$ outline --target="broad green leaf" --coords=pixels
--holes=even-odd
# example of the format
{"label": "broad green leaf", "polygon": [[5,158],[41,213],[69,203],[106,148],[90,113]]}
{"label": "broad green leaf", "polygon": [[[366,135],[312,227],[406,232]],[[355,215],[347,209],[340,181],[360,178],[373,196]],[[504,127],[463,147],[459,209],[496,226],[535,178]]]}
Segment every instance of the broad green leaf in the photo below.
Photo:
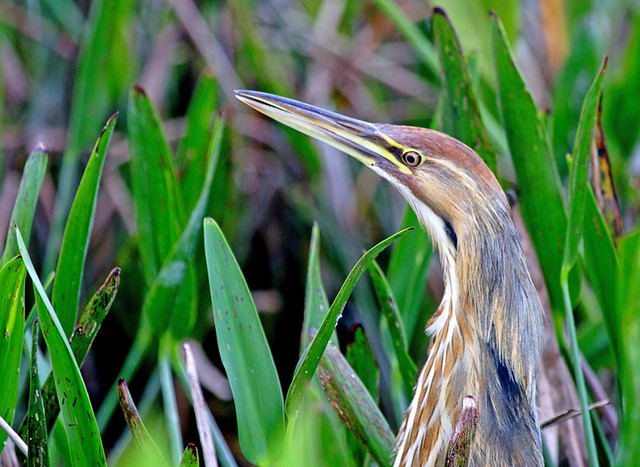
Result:
{"label": "broad green leaf", "polygon": [[524,220],[537,254],[549,293],[552,305],[555,310],[562,310],[563,298],[559,280],[565,241],[567,218],[558,171],[548,145],[546,130],[534,102],[516,65],[499,19],[493,15],[492,28],[492,37],[497,79],[497,92],[501,110],[503,124],[505,128],[519,186],[519,200]]}
{"label": "broad green leaf", "polygon": [[284,433],[284,421],[283,400],[278,377],[268,344],[247,284],[225,238],[216,222],[210,218],[204,220],[204,232],[205,250],[213,312],[219,352],[227,374],[234,398],[238,423],[239,440],[244,454],[250,462],[258,464],[272,461],[281,449]]}
{"label": "broad green leaf", "polygon": [[342,285],[328,312],[325,316],[321,325],[312,341],[307,347],[298,362],[286,399],[286,409],[288,414],[294,414],[298,406],[306,386],[315,373],[317,366],[339,320],[345,305],[355,286],[368,266],[378,255],[382,251],[393,242],[402,237],[412,229],[408,228],[400,231],[382,241],[366,252],[356,263]]}
{"label": "broad green leaf", "polygon": [[137,86],[132,89],[129,98],[129,110],[128,121],[133,193],[139,239],[139,246],[145,280],[149,287],[153,284],[165,258],[180,235],[181,205],[178,199],[175,168],[171,151],[161,126],[160,119],[143,89]]}
{"label": "broad green leaf", "polygon": [[171,322],[171,329],[176,337],[182,337],[188,334],[192,329],[195,319],[195,313],[184,313],[188,310],[175,305],[179,290],[184,286],[184,282],[189,266],[189,261],[193,256],[200,230],[202,220],[209,197],[210,190],[218,160],[224,127],[224,121],[220,118],[216,124],[210,144],[208,162],[206,169],[205,177],[198,200],[180,238],[166,257],[145,301],[144,311],[152,328],[158,336],[167,329]]}
{"label": "broad green leaf", "polygon": [[[2,371],[2,384],[0,384],[0,415],[8,424],[12,423],[17,402],[20,364],[22,351],[24,327],[24,297],[25,267],[23,260],[19,257],[15,257],[5,264],[0,270],[0,367]],[[0,430],[0,447],[6,441],[7,435],[4,430]]]}
{"label": "broad green leaf", "polygon": [[30,238],[32,224],[39,194],[45,176],[47,165],[47,154],[45,150],[42,146],[37,146],[31,153],[26,162],[10,220],[4,252],[0,261],[0,266],[4,265],[10,259],[18,254],[18,249],[16,241],[14,225],[17,225],[24,234],[28,242]]}
{"label": "broad green leaf", "polygon": [[390,335],[394,351],[398,364],[407,396],[411,397],[415,383],[417,369],[415,364],[408,353],[408,346],[404,329],[391,288],[383,272],[376,261],[369,266],[369,270],[382,312],[387,324],[387,329]]}
{"label": "broad green leaf", "polygon": [[350,430],[374,458],[380,466],[391,465],[394,437],[384,417],[369,393],[342,354],[333,345],[329,344],[318,368],[318,376],[324,391],[338,414]]}
{"label": "broad green leaf", "polygon": [[[301,337],[301,344],[300,353],[303,353],[309,342],[309,334],[310,330],[319,328],[329,308],[329,304],[322,281],[319,258],[320,246],[320,232],[317,223],[314,222],[311,236],[309,257],[307,271],[307,277],[305,293],[305,305],[303,323]],[[332,334],[331,340],[334,345],[338,346],[337,336]]]}
{"label": "broad green leaf", "polygon": [[118,383],[117,389],[118,391],[118,399],[128,427],[132,434],[134,442],[137,448],[143,453],[145,461],[149,462],[149,465],[161,465],[166,466],[168,465],[164,457],[146,428],[138,412],[137,408],[129,391],[128,386],[125,380],[121,379]]}
{"label": "broad green leaf", "polygon": [[617,454],[616,465],[623,466],[633,465],[640,457],[640,444],[637,437],[640,429],[640,401],[637,396],[640,392],[640,347],[638,343],[640,339],[640,279],[640,230],[636,229],[632,233],[622,237],[619,242],[620,273],[617,277],[618,286],[616,291],[617,311],[620,328],[621,365],[619,371],[622,399],[621,423],[619,444]]}
{"label": "broad green leaf", "polygon": [[489,140],[487,132],[482,120],[477,96],[472,83],[471,76],[462,52],[460,45],[450,22],[443,10],[436,8],[432,17],[432,24],[434,40],[440,63],[439,67],[442,86],[442,131],[460,140],[475,150],[489,167],[493,173],[497,175],[497,166],[495,150]]}
{"label": "broad green leaf", "polygon": [[106,466],[106,459],[94,414],[83,379],[61,324],[36,273],[19,230],[17,230],[17,241],[28,272],[34,286],[38,315],[45,340],[50,353],[56,389],[61,408],[61,414],[65,429],[68,442],[71,449],[72,462],[74,466]]}
{"label": "broad green leaf", "polygon": [[107,149],[117,120],[117,113],[107,121],[93,149],[66,222],[52,293],[52,304],[57,313],[66,335],[70,336],[76,321],[85,263],[92,229],[99,187]]}
{"label": "broad green leaf", "polygon": [[40,387],[40,383],[38,367],[38,342],[40,334],[39,329],[39,323],[36,321],[33,326],[31,356],[30,386],[29,405],[27,416],[28,431],[26,439],[28,444],[28,450],[27,465],[30,467],[47,467],[49,463],[48,440],[48,434],[45,411],[42,394]]}
{"label": "broad green leaf", "polygon": [[567,274],[570,268],[575,264],[578,254],[578,249],[584,226],[584,213],[589,180],[588,175],[590,158],[596,135],[598,107],[601,99],[605,73],[607,65],[607,58],[604,62],[585,98],[583,105],[573,152],[573,163],[571,164],[568,195],[569,201],[569,216],[565,242],[565,248],[563,266]]}
{"label": "broad green leaf", "polygon": [[425,295],[427,271],[432,257],[432,245],[426,233],[419,225],[416,215],[413,210],[407,207],[401,227],[415,227],[415,231],[410,235],[406,236],[398,241],[392,252],[387,275],[393,294],[396,299],[397,308],[403,321],[408,343],[410,343],[416,332],[424,332],[424,323],[417,323],[420,315],[420,309]]}

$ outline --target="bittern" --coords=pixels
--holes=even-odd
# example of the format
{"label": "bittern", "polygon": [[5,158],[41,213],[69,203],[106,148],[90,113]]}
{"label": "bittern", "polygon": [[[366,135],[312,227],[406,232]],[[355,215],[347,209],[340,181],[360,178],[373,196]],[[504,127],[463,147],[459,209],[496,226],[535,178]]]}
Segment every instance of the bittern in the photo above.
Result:
{"label": "bittern", "polygon": [[254,91],[236,91],[236,97],[253,108],[280,122],[331,145],[360,161],[397,188],[415,212],[439,254],[445,287],[442,302],[427,324],[430,340],[426,362],[418,378],[413,397],[400,428],[395,447],[395,466],[444,466],[447,444],[460,414],[465,396],[474,396],[479,414],[475,437],[469,449],[468,466],[542,466],[541,440],[535,401],[537,369],[542,342],[542,310],[536,290],[529,275],[505,194],[493,173],[472,149],[450,136],[430,129],[364,122],[291,99]]}

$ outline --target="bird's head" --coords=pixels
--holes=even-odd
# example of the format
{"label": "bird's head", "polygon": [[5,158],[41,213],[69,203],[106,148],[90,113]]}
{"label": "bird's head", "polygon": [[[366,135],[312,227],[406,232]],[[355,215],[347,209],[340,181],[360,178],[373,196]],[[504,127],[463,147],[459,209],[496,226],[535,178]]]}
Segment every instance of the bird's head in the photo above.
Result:
{"label": "bird's head", "polygon": [[236,98],[266,115],[301,132],[327,143],[357,159],[397,188],[410,204],[442,254],[454,255],[458,247],[459,236],[469,232],[477,232],[478,217],[489,219],[497,213],[501,219],[508,208],[504,194],[494,175],[477,154],[466,145],[447,135],[430,129],[386,124],[373,124],[345,116],[291,99],[255,91],[236,91]]}

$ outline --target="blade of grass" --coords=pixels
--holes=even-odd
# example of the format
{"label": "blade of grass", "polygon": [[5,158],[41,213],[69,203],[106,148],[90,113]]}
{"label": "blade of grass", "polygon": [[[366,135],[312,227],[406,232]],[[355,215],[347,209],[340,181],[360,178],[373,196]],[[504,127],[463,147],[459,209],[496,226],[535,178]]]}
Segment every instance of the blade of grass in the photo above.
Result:
{"label": "blade of grass", "polygon": [[585,207],[588,185],[588,163],[596,136],[597,110],[601,97],[607,62],[606,58],[602,67],[586,96],[584,101],[573,152],[574,158],[570,171],[569,190],[569,216],[566,234],[564,255],[560,278],[565,307],[570,346],[571,357],[577,389],[579,396],[589,461],[591,466],[599,466],[598,456],[590,413],[588,412],[589,398],[582,368],[571,299],[569,292],[569,272],[577,260],[579,243],[582,239]]}
{"label": "blade of grass", "polygon": [[159,117],[153,105],[141,87],[135,86],[130,93],[128,123],[133,193],[136,210],[136,219],[139,235],[139,246],[144,275],[147,285],[151,286],[159,272],[163,261],[179,237],[182,216],[181,205],[178,200],[175,170],[171,151],[161,126]]}
{"label": "blade of grass", "polygon": [[47,165],[47,154],[43,146],[38,145],[30,154],[25,165],[13,209],[7,234],[4,251],[0,262],[0,266],[4,265],[10,259],[18,254],[18,249],[15,234],[15,230],[12,226],[17,225],[24,234],[28,242],[30,238],[32,224],[39,194],[45,176]]}
{"label": "blade of grass", "polygon": [[106,123],[99,138],[96,142],[78,189],[66,222],[52,293],[52,305],[57,312],[66,336],[70,336],[76,321],[85,263],[95,213],[98,191],[107,150],[117,119],[116,113]]}
{"label": "blade of grass", "polygon": [[216,222],[208,217],[204,222],[205,251],[216,333],[220,355],[227,373],[236,406],[240,444],[245,455],[250,462],[258,464],[274,459],[281,449],[284,433],[283,399],[279,380],[268,344],[247,284],[225,238]]}
{"label": "blade of grass", "polygon": [[470,73],[463,55],[460,44],[451,23],[444,10],[435,7],[432,19],[432,25],[434,40],[440,63],[440,80],[442,84],[442,130],[446,133],[457,138],[471,147],[479,154],[493,173],[497,175],[497,164],[495,151],[490,141],[481,116],[478,100],[473,85]]}
{"label": "blade of grass", "polygon": [[[24,300],[26,268],[21,257],[15,257],[5,264],[0,270],[0,367],[2,371],[2,384],[0,384],[0,417],[11,424],[14,417],[15,409],[17,405],[20,365],[22,351],[24,328]],[[0,430],[0,447],[7,440],[7,434],[4,430]]]}
{"label": "blade of grass", "polygon": [[35,467],[37,466],[48,467],[49,463],[48,442],[48,434],[45,410],[40,384],[38,368],[38,342],[40,333],[39,324],[36,320],[33,327],[32,337],[31,356],[30,387],[29,404],[27,418],[28,422],[28,434],[27,438],[28,446],[28,450],[27,463],[28,467]]}
{"label": "blade of grass", "polygon": [[[501,112],[503,125],[505,129],[520,189],[519,199],[525,224],[533,242],[543,273],[554,311],[563,310],[563,294],[560,284],[560,274],[567,222],[561,183],[556,165],[548,145],[548,140],[545,128],[534,102],[516,65],[502,25],[499,19],[492,13],[492,38],[497,79],[497,91]],[[570,283],[573,293],[576,277],[572,276]]]}
{"label": "blade of grass", "polygon": [[123,412],[126,423],[133,436],[133,440],[140,451],[144,453],[145,460],[148,460],[149,465],[160,465],[169,466],[164,457],[147,430],[138,412],[125,380],[121,379],[118,383],[117,387],[118,391],[118,399]]}
{"label": "blade of grass", "polygon": [[380,465],[389,465],[392,457],[394,437],[386,421],[366,388],[344,357],[333,345],[328,344],[318,367],[318,377],[325,393],[331,402],[333,408],[349,429]]}
{"label": "blade of grass", "polygon": [[195,319],[195,313],[186,314],[184,309],[175,306],[179,290],[184,286],[184,280],[188,271],[189,261],[193,256],[196,247],[202,219],[206,208],[213,179],[219,156],[224,126],[223,119],[218,119],[213,133],[206,172],[200,195],[181,236],[163,261],[162,266],[145,300],[143,309],[152,328],[158,335],[170,327],[176,337],[181,337],[188,334],[192,329]]}
{"label": "blade of grass", "polygon": [[199,79],[194,90],[185,119],[185,137],[180,141],[177,151],[177,160],[179,169],[183,172],[181,186],[184,204],[187,212],[191,212],[199,196],[199,188],[202,187],[207,168],[211,135],[212,118],[215,114],[215,110],[218,103],[218,84],[214,77],[205,72]]}
{"label": "blade of grass", "polygon": [[605,73],[607,66],[607,59],[605,58],[603,65],[591,86],[584,100],[573,151],[573,162],[570,169],[568,194],[569,204],[569,215],[565,241],[565,246],[563,262],[563,268],[568,276],[568,271],[576,262],[578,255],[578,248],[581,240],[584,227],[584,216],[588,185],[589,162],[596,135],[598,107],[601,99]]}
{"label": "blade of grass", "polygon": [[73,447],[71,451],[73,465],[83,466],[87,465],[106,466],[106,460],[94,413],[91,405],[85,385],[61,324],[54,310],[34,269],[26,247],[18,229],[16,229],[18,245],[30,277],[33,282],[38,314],[45,340],[50,353],[56,389],[60,403],[62,416],[69,445]]}
{"label": "blade of grass", "polygon": [[294,416],[303,394],[304,389],[315,373],[318,364],[336,326],[348,299],[358,281],[370,263],[377,257],[379,253],[396,240],[404,236],[413,229],[409,228],[400,231],[382,241],[366,252],[356,263],[342,285],[322,323],[312,341],[307,347],[298,362],[286,399],[286,411],[290,416]]}
{"label": "blade of grass", "polygon": [[[320,326],[329,307],[328,301],[321,276],[319,255],[320,251],[320,233],[318,225],[314,222],[312,230],[310,245],[309,257],[307,269],[307,278],[305,292],[305,307],[301,337],[301,343],[300,354],[303,353],[308,344],[309,331],[313,328],[317,329]],[[334,332],[331,337],[331,341],[334,345],[338,345],[337,337]]]}

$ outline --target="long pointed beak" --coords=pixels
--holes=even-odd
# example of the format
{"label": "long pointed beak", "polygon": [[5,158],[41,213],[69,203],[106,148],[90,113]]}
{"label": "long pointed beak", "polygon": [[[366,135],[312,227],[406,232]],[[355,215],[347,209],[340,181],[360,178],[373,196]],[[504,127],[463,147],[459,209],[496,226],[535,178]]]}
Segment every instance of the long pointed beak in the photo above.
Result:
{"label": "long pointed beak", "polygon": [[391,153],[388,148],[397,145],[387,136],[380,132],[376,125],[352,118],[295,100],[271,94],[256,91],[236,90],[235,94],[238,99],[253,108],[273,119],[330,145],[353,157],[369,167],[383,169],[391,164],[394,169],[404,173],[411,174],[410,170]]}

